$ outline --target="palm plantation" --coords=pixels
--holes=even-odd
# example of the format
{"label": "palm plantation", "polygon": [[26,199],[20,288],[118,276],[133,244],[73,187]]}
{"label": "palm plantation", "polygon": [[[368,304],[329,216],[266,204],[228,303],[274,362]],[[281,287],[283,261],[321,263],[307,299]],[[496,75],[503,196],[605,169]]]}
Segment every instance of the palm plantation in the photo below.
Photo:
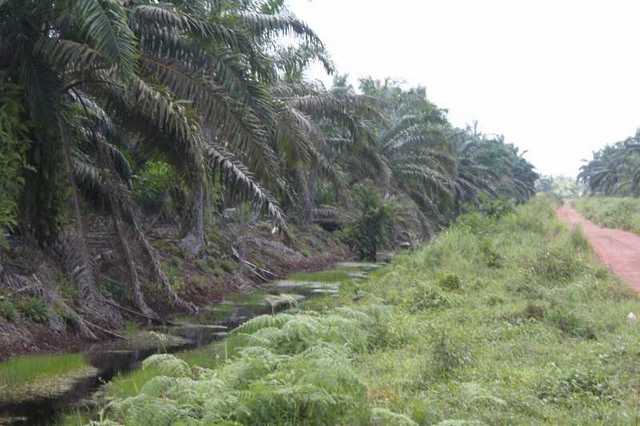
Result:
{"label": "palm plantation", "polygon": [[[174,205],[179,198],[185,205],[174,211],[182,228],[181,245],[190,256],[200,256],[206,245],[205,236],[215,188],[221,189],[227,205],[246,200],[272,220],[280,232],[287,233],[287,222],[311,223],[318,206],[318,190],[329,187],[334,194],[333,207],[349,208],[345,191],[357,182],[379,183],[386,197],[405,193],[414,203],[426,230],[446,223],[466,204],[483,194],[513,196],[523,200],[532,194],[535,175],[527,165],[508,145],[471,132],[452,128],[443,112],[426,100],[424,90],[403,91],[398,85],[363,80],[360,93],[341,83],[330,89],[304,79],[304,68],[317,60],[333,73],[333,68],[321,40],[302,22],[283,11],[281,2],[206,1],[157,3],[153,1],[128,2],[87,0],[54,2],[8,1],[2,5],[1,73],[5,105],[2,111],[3,132],[7,135],[7,189],[3,196],[3,221],[14,236],[35,241],[48,251],[58,253],[77,286],[88,315],[97,313],[102,297],[96,290],[94,272],[87,256],[85,211],[97,211],[109,218],[118,236],[121,254],[128,267],[131,302],[146,315],[156,315],[146,303],[141,281],[148,279],[166,295],[165,300],[176,309],[193,310],[172,288],[144,231],[143,219],[132,190],[136,176],[151,161],[161,161],[175,177]],[[507,180],[494,187],[494,163],[499,161]],[[141,276],[136,267],[136,262],[147,262],[151,269]],[[98,320],[119,322],[116,311]],[[283,44],[282,37],[294,42]]]}
{"label": "palm plantation", "polygon": [[[539,175],[520,149],[499,135],[481,134],[476,125],[460,128],[450,123],[446,110],[429,100],[426,90],[389,79],[362,78],[356,82],[337,70],[322,39],[279,0],[0,0],[0,332],[33,338],[45,330],[60,341],[69,336],[77,345],[127,337],[128,329],[201,320],[224,304],[230,288],[244,296],[298,270],[320,270],[340,260],[378,260],[381,252],[417,249],[365,279],[350,266],[328,273],[336,279],[315,290],[322,296],[287,313],[259,316],[229,334],[225,343],[173,356],[164,355],[145,360],[145,369],[117,379],[103,392],[109,402],[103,415],[91,414],[103,424],[437,424],[474,412],[485,423],[533,424],[552,421],[617,421],[631,415],[633,403],[625,392],[638,386],[632,371],[613,382],[609,366],[624,369],[627,352],[600,351],[621,336],[634,346],[614,306],[636,309],[637,301],[591,258],[588,244],[580,232],[563,230],[553,217],[554,202],[534,196]],[[597,151],[578,176],[591,194],[636,197],[640,194],[640,135]],[[331,86],[309,78],[313,66],[333,77]],[[27,348],[0,350],[0,357],[33,350]],[[603,316],[594,319],[587,300],[596,303]],[[56,341],[44,351],[66,348]]]}
{"label": "palm plantation", "polygon": [[640,144],[640,132],[625,140],[605,147],[593,154],[593,159],[587,162],[581,169],[578,180],[585,184],[592,194],[627,196],[636,196],[640,195]]}

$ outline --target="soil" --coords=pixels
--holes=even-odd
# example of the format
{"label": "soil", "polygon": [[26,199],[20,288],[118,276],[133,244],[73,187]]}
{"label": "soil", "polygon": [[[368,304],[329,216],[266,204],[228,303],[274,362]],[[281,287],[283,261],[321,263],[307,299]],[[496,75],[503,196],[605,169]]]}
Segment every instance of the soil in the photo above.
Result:
{"label": "soil", "polygon": [[571,207],[565,205],[557,210],[558,217],[564,222],[571,226],[580,226],[585,236],[590,243],[593,249],[602,262],[614,272],[621,279],[636,291],[640,293],[640,236],[623,230],[604,228],[597,225],[586,219]]}
{"label": "soil", "polygon": [[[172,271],[174,280],[182,284],[178,291],[183,299],[202,307],[222,302],[227,294],[243,294],[263,286],[266,279],[283,278],[294,272],[311,272],[323,270],[338,262],[352,259],[352,255],[332,234],[315,227],[297,230],[297,247],[292,248],[283,244],[279,237],[271,234],[271,227],[239,225],[230,225],[223,235],[218,235],[209,248],[199,260],[185,257],[177,247],[174,236],[178,231],[167,227],[154,229],[151,238],[165,270]],[[7,322],[0,314],[0,362],[19,354],[45,353],[74,351],[95,343],[82,340],[75,329],[65,326],[54,328],[47,324],[37,324],[20,317],[14,322]],[[113,248],[117,246],[106,232],[96,232],[97,226],[92,227],[99,237],[93,239],[91,258],[101,259],[95,263],[98,280],[105,277],[116,283],[125,283],[127,279],[121,260]],[[259,276],[249,268],[230,256],[231,247],[236,247],[240,256],[270,275]],[[154,303],[153,292],[148,292],[148,300],[156,312],[168,317],[174,314],[161,303]],[[55,273],[48,273],[42,280],[48,290],[59,291]],[[40,254],[36,249],[30,251],[30,256],[22,256],[24,265],[39,264],[43,262],[32,261]],[[98,336],[102,340],[111,340],[111,335]],[[0,282],[0,301],[4,293]],[[21,245],[16,248],[25,252],[26,248]],[[126,319],[136,321],[140,319],[134,316]],[[140,273],[144,273],[144,265],[140,265]]]}

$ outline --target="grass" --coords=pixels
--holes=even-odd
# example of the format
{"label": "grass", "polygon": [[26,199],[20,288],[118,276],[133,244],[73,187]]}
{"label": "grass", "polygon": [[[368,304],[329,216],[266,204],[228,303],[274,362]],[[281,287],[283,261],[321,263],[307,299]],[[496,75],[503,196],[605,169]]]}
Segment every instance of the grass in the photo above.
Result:
{"label": "grass", "polygon": [[[217,342],[205,347],[176,354],[177,357],[197,367],[213,369],[219,366],[238,354],[240,348],[247,346],[247,340],[244,336],[232,335],[221,342]],[[107,385],[107,395],[111,398],[124,398],[136,395],[147,381],[159,373],[156,371],[139,369],[115,378]],[[267,293],[256,291],[245,295],[241,293],[228,295],[224,298],[230,303],[217,305],[214,311],[200,314],[199,319],[205,322],[215,322],[227,318],[235,308],[236,303],[260,306],[264,305],[264,299]],[[353,267],[351,268],[341,268],[329,271],[309,273],[297,273],[289,276],[287,280],[306,282],[324,282],[333,283],[351,279],[346,273],[351,272],[358,272],[359,268]],[[334,303],[330,297],[317,297],[311,302],[315,304],[319,303],[325,306]],[[193,318],[183,317],[183,322],[193,322]]]}
{"label": "grass", "polygon": [[[233,335],[221,342],[217,342],[208,346],[201,348],[176,354],[177,357],[197,367],[213,369],[218,367],[226,362],[232,357],[237,356],[239,349],[247,345],[247,339],[243,336],[237,336]],[[152,378],[160,374],[157,369],[148,368],[146,369],[138,369],[132,372],[115,377],[106,387],[106,394],[111,399],[131,397],[139,393],[141,388]]]}
{"label": "grass", "polygon": [[549,201],[537,199],[496,221],[472,212],[422,250],[396,259],[391,267],[375,273],[369,280],[358,283],[357,298],[352,287],[343,285],[338,298],[325,299],[323,303],[307,305],[297,313],[258,317],[233,334],[226,348],[220,344],[177,358],[155,359],[141,373],[129,392],[117,394],[107,415],[123,424],[308,424],[393,425],[474,424],[509,425],[555,424],[572,425],[631,425],[640,423],[640,327],[627,321],[628,312],[640,313],[640,299],[596,262],[580,231],[568,231],[555,218]]}
{"label": "grass", "polygon": [[578,199],[575,203],[576,209],[588,219],[604,227],[621,229],[640,234],[640,198],[622,197],[589,197]]}
{"label": "grass", "polygon": [[57,354],[53,355],[32,355],[16,357],[0,364],[0,401],[7,402],[16,402],[51,397],[62,394],[74,384],[77,380],[92,376],[97,373],[96,369],[89,365],[82,354]]}
{"label": "grass", "polygon": [[82,354],[55,354],[53,355],[32,355],[16,357],[0,364],[0,387],[13,387],[22,385],[36,381],[42,378],[58,376],[62,376],[70,372],[88,367],[88,364]]}
{"label": "grass", "polygon": [[351,279],[348,272],[356,272],[344,269],[337,269],[335,270],[306,273],[295,273],[290,275],[287,279],[291,281],[310,282],[326,282],[331,283],[347,281]]}

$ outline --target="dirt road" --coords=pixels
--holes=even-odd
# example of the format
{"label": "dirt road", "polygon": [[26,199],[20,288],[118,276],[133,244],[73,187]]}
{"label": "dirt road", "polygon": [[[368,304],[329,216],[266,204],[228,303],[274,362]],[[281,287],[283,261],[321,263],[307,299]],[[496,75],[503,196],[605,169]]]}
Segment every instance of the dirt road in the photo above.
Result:
{"label": "dirt road", "polygon": [[626,231],[614,229],[603,228],[587,220],[571,207],[565,206],[557,210],[558,217],[564,222],[572,226],[580,225],[600,260],[605,264],[619,277],[638,292],[640,292],[640,236]]}

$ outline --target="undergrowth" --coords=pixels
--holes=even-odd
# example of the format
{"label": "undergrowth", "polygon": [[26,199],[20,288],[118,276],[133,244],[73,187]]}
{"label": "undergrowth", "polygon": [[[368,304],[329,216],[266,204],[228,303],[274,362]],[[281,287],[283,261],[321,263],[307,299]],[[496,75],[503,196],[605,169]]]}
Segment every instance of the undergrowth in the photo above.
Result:
{"label": "undergrowth", "polygon": [[621,229],[640,234],[640,199],[628,197],[589,197],[585,198],[581,198],[575,201],[575,206],[578,211],[588,219],[602,226],[609,228]]}
{"label": "undergrowth", "polygon": [[259,317],[246,323],[224,342],[177,357],[164,355],[145,360],[145,367],[128,386],[116,379],[107,392],[112,401],[102,414],[110,421],[128,425],[168,424],[247,425],[427,425],[439,424],[510,425],[514,424],[621,425],[639,423],[638,392],[640,388],[640,327],[627,321],[628,312],[640,313],[639,299],[596,263],[580,231],[568,231],[554,217],[552,205],[544,199],[537,199],[498,219],[470,212],[423,250],[398,257],[391,266],[360,283],[357,298],[351,289],[342,288],[338,298],[279,315]]}
{"label": "undergrowth", "polygon": [[31,355],[13,358],[0,364],[0,395],[3,390],[11,391],[20,386],[29,384],[44,378],[63,376],[69,373],[79,370],[87,368],[89,365],[82,354],[46,354],[42,355]]}

